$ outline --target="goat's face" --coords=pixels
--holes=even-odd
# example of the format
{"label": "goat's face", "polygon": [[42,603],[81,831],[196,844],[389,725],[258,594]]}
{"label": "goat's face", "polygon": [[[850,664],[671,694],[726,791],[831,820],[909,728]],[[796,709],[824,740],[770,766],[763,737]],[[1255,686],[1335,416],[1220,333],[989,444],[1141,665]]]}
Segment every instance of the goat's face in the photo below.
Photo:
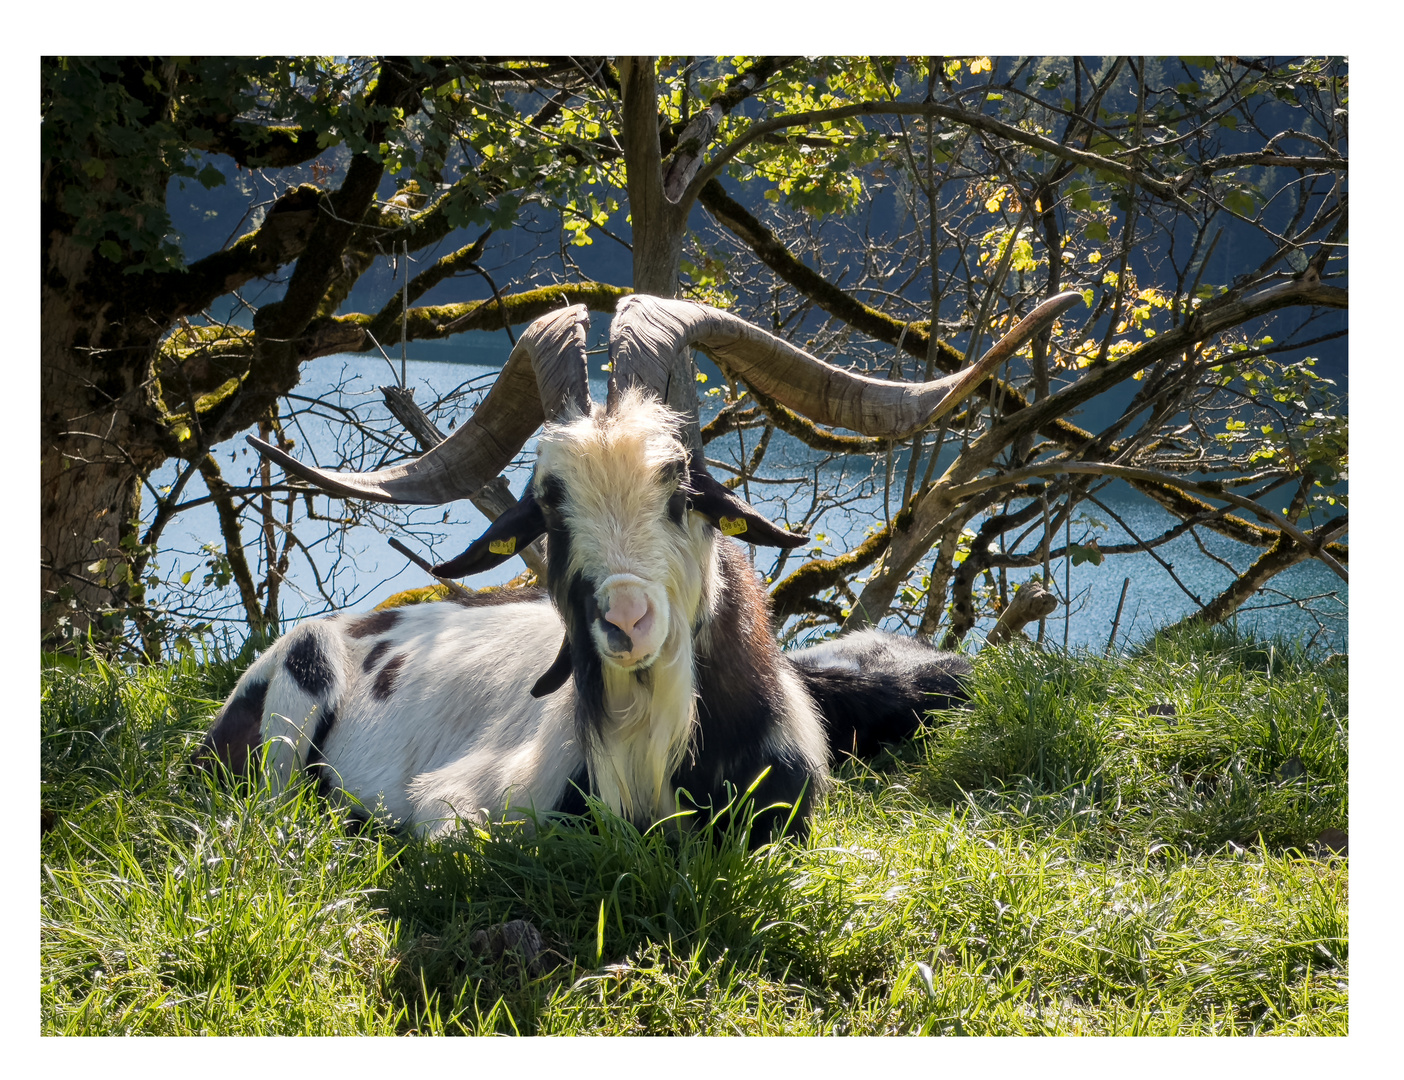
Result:
{"label": "goat's face", "polygon": [[573,638],[573,650],[582,649],[587,632],[605,671],[640,672],[657,663],[691,662],[691,649],[685,646],[713,577],[715,553],[709,523],[688,510],[686,451],[678,433],[683,419],[641,390],[624,391],[612,411],[596,404],[588,416],[568,416],[542,430],[533,489],[547,524],[549,563],[547,584]]}

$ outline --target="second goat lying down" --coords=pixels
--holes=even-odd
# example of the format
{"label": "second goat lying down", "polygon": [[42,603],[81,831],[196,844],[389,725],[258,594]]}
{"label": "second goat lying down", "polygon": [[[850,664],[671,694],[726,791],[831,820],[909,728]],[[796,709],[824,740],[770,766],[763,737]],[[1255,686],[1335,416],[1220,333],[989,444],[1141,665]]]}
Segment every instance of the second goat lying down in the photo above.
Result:
{"label": "second goat lying down", "polygon": [[[755,784],[756,807],[776,806],[758,817],[752,842],[770,839],[793,813],[800,832],[814,800],[825,789],[832,752],[862,752],[913,730],[922,711],[951,704],[964,662],[926,647],[869,632],[786,657],[775,644],[767,598],[734,534],[756,544],[796,547],[807,538],[774,525],[712,478],[702,462],[695,413],[661,403],[682,380],[667,370],[699,338],[739,365],[745,358],[745,325],[697,304],[628,297],[614,321],[610,340],[616,375],[606,405],[591,404],[585,370],[584,311],[573,309],[540,319],[523,337],[488,400],[452,439],[406,467],[365,474],[324,474],[257,442],[262,452],[333,493],[402,502],[436,502],[476,489],[497,473],[539,422],[541,414],[502,418],[488,410],[503,383],[539,390],[545,416],[533,478],[524,496],[462,555],[434,569],[443,576],[463,576],[495,566],[545,534],[547,587],[307,622],[291,630],[247,671],[211,726],[202,754],[243,771],[256,747],[266,743],[275,785],[286,783],[296,768],[315,772],[328,792],[344,791],[377,814],[424,832],[531,811],[579,811],[586,791],[642,826],[684,809],[718,807]],[[853,377],[799,354],[820,369],[810,398],[835,401],[846,384],[858,396],[847,415],[872,415],[895,384]],[[917,385],[933,404],[897,425],[929,422],[972,377],[962,372],[960,386]]]}

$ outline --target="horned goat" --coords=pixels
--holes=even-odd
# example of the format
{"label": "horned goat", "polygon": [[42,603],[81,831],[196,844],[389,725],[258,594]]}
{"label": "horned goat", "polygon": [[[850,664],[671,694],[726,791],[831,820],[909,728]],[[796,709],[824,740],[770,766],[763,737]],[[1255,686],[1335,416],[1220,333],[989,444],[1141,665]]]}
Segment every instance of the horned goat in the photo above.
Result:
{"label": "horned goat", "polygon": [[524,333],[482,405],[448,440],[408,464],[374,472],[345,474],[317,470],[254,438],[249,441],[288,471],[335,495],[405,503],[439,503],[473,494],[494,478],[543,422],[534,474],[523,496],[460,556],[434,568],[441,577],[465,576],[494,567],[545,535],[546,587],[307,621],[288,632],[247,670],[209,729],[200,755],[243,773],[261,744],[276,787],[300,768],[315,773],[327,794],[346,793],[369,812],[428,834],[451,829],[461,819],[480,821],[541,811],[580,812],[587,792],[642,827],[689,807],[723,807],[734,792],[753,789],[760,814],[751,841],[762,842],[792,819],[800,832],[835,752],[864,752],[914,729],[919,712],[957,700],[964,660],[873,631],[786,655],[775,644],[766,595],[742,547],[726,537],[790,548],[807,538],[774,524],[709,475],[702,453],[690,348],[701,348],[753,389],[817,420],[891,438],[904,437],[951,408],[1067,302],[1046,302],[974,366],[936,382],[909,384],[870,379],[834,368],[724,312],[684,301],[632,296],[621,302],[610,332],[613,372],[606,404],[591,403],[585,357],[586,310],[571,307],[539,319]]}

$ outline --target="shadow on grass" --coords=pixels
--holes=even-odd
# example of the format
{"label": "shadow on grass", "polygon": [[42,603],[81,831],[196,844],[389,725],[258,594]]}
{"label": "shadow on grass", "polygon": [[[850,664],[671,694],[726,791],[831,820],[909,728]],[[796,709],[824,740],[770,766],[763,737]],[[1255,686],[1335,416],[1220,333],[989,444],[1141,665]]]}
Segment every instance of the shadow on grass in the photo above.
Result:
{"label": "shadow on grass", "polygon": [[[795,872],[792,840],[748,851],[749,824],[758,811],[743,799],[722,825],[716,818],[672,819],[642,832],[592,798],[585,817],[542,815],[526,821],[469,829],[444,839],[406,841],[385,889],[386,909],[398,923],[402,962],[396,989],[411,1004],[409,1022],[444,1016],[467,1030],[533,1032],[545,1007],[564,991],[618,979],[650,953],[689,957],[701,969],[727,958],[735,964],[785,964],[795,928],[785,921]],[[519,919],[527,920],[539,931],[545,948],[532,973],[522,957],[510,954],[491,960],[473,940],[482,930]]]}

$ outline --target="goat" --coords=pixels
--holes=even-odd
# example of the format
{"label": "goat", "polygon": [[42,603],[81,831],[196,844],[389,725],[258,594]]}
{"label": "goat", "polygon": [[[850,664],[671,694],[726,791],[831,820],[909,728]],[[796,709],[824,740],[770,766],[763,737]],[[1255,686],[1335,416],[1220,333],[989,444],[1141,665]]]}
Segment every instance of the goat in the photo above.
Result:
{"label": "goat", "polygon": [[[533,477],[520,501],[458,557],[433,568],[440,576],[465,576],[494,566],[546,535],[545,590],[521,590],[305,622],[287,633],[245,673],[208,731],[200,756],[243,772],[262,743],[275,786],[285,785],[298,767],[317,775],[327,793],[345,792],[374,814],[434,835],[461,819],[482,821],[543,811],[580,812],[586,792],[642,827],[669,817],[681,807],[722,808],[736,791],[753,790],[758,808],[752,843],[778,836],[789,819],[802,834],[811,806],[826,788],[831,751],[865,751],[911,730],[921,709],[957,699],[962,660],[875,631],[786,656],[775,643],[767,597],[745,553],[727,535],[774,546],[796,547],[808,538],[772,523],[711,477],[701,454],[688,344],[705,347],[780,401],[873,433],[927,424],[990,370],[989,355],[968,371],[928,384],[894,384],[843,373],[721,312],[684,302],[632,297],[622,302],[610,334],[614,373],[605,405],[591,403],[585,366],[583,307],[539,318],[523,336],[485,402],[449,440],[405,466],[364,474],[333,474],[307,466],[254,438],[251,443],[290,472],[336,494],[403,502],[439,502],[475,491],[495,476],[545,416]],[[788,368],[779,383],[766,366]]]}

